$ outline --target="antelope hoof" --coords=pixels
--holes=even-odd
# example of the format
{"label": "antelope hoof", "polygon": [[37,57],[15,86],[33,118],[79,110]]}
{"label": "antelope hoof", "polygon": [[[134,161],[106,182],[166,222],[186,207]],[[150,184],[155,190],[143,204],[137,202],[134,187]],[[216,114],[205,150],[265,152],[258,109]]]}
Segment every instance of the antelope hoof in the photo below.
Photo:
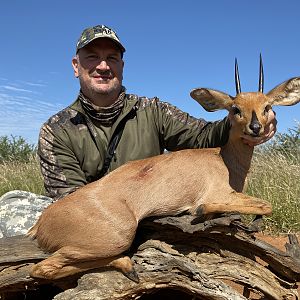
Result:
{"label": "antelope hoof", "polygon": [[137,283],[139,283],[139,278],[137,273],[134,268],[131,271],[125,272],[124,273],[125,276],[131,280]]}
{"label": "antelope hoof", "polygon": [[201,205],[196,209],[195,213],[199,218],[202,217],[204,217],[205,213],[205,210],[203,205]]}
{"label": "antelope hoof", "polygon": [[205,222],[206,221],[216,218],[218,215],[214,213],[208,213],[206,208],[205,204],[201,204],[196,210],[194,214],[196,217],[191,221],[191,225],[194,225]]}
{"label": "antelope hoof", "polygon": [[33,265],[30,271],[30,276],[34,278],[46,279],[50,279],[50,280],[55,278],[55,274],[57,273],[57,268],[54,267],[49,265],[39,264],[40,263]]}

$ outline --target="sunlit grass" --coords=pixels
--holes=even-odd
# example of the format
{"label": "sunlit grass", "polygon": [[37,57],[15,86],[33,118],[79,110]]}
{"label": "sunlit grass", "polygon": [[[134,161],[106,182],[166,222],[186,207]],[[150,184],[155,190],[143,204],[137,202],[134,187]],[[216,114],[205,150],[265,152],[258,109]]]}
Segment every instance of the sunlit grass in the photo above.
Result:
{"label": "sunlit grass", "polygon": [[32,192],[38,194],[44,194],[44,189],[42,177],[40,173],[40,169],[36,157],[32,155],[28,162],[21,162],[19,161],[15,162],[11,161],[0,163],[0,196],[5,193],[9,191],[16,190],[20,190]]}
{"label": "sunlit grass", "polygon": [[299,151],[295,151],[290,153],[283,153],[279,151],[263,151],[255,154],[252,163],[251,171],[248,178],[248,185],[246,191],[246,193],[265,200],[271,203],[273,208],[273,212],[271,217],[265,217],[265,223],[267,231],[276,232],[300,232],[300,158]]}

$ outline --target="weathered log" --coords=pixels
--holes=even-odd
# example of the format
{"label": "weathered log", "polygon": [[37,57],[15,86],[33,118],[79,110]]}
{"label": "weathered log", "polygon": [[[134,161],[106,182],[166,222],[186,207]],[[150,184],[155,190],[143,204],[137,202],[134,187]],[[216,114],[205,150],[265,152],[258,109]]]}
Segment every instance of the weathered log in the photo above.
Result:
{"label": "weathered log", "polygon": [[[60,300],[77,299],[137,299],[143,295],[153,293],[165,289],[177,290],[196,299],[245,299],[252,293],[270,299],[299,299],[296,290],[300,277],[299,245],[296,237],[290,237],[291,244],[287,244],[287,252],[281,251],[255,237],[251,228],[240,222],[239,217],[234,215],[208,221],[197,224],[192,216],[185,215],[178,217],[168,217],[143,221],[140,225],[133,245],[129,252],[133,260],[140,279],[140,284],[134,283],[119,272],[106,268],[86,274],[79,279],[77,287],[65,291],[57,295],[54,299]],[[22,236],[0,240],[0,295],[15,290],[35,289],[48,281],[37,281],[28,275],[29,268],[36,262],[48,256],[37,248],[36,243]],[[79,276],[51,283],[61,286],[75,283]],[[236,291],[228,281],[235,282],[246,287],[243,297],[240,291]]]}

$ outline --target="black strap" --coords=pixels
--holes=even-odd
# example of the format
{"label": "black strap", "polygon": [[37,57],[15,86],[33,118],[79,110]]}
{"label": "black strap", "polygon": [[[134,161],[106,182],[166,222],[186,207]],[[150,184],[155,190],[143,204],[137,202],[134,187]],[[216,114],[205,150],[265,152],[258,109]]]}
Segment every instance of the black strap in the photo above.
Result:
{"label": "black strap", "polygon": [[117,131],[111,139],[109,144],[103,166],[101,170],[98,175],[98,178],[100,178],[104,176],[108,170],[116,148],[123,132],[124,126]]}
{"label": "black strap", "polygon": [[98,179],[104,176],[108,170],[112,159],[114,155],[115,151],[116,148],[121,138],[127,120],[133,117],[133,112],[135,115],[135,111],[134,109],[124,117],[120,122],[115,130],[114,134],[110,140],[107,150],[106,157],[105,157],[103,166],[97,177],[98,177]]}

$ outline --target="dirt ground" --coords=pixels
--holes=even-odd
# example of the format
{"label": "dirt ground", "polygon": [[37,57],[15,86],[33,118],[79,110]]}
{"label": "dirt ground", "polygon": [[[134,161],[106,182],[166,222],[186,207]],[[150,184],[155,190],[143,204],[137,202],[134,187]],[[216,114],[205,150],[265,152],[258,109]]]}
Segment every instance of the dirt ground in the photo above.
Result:
{"label": "dirt ground", "polygon": [[[282,234],[277,236],[269,235],[261,233],[256,234],[256,236],[258,239],[262,240],[279,249],[285,252],[286,251],[285,244],[288,243],[288,238],[286,234]],[[249,299],[258,299],[252,292]],[[300,282],[298,282],[298,293],[300,296]],[[300,244],[300,233],[299,233],[296,235],[297,237]],[[239,287],[237,286],[233,286],[238,290],[239,290]]]}
{"label": "dirt ground", "polygon": [[[260,234],[257,235],[258,238],[263,240],[268,243],[283,251],[286,251],[285,244],[288,243],[288,239],[287,235],[272,236],[266,235],[260,233]],[[298,282],[298,293],[300,297],[300,282]],[[299,242],[300,244],[300,233],[296,234],[296,235]]]}
{"label": "dirt ground", "polygon": [[[257,238],[262,240],[283,251],[286,251],[285,246],[285,245],[288,241],[288,238],[286,234],[282,234],[277,236],[262,234],[264,233],[260,233],[256,234],[256,236]],[[297,235],[298,240],[300,243],[300,233],[298,234]]]}

